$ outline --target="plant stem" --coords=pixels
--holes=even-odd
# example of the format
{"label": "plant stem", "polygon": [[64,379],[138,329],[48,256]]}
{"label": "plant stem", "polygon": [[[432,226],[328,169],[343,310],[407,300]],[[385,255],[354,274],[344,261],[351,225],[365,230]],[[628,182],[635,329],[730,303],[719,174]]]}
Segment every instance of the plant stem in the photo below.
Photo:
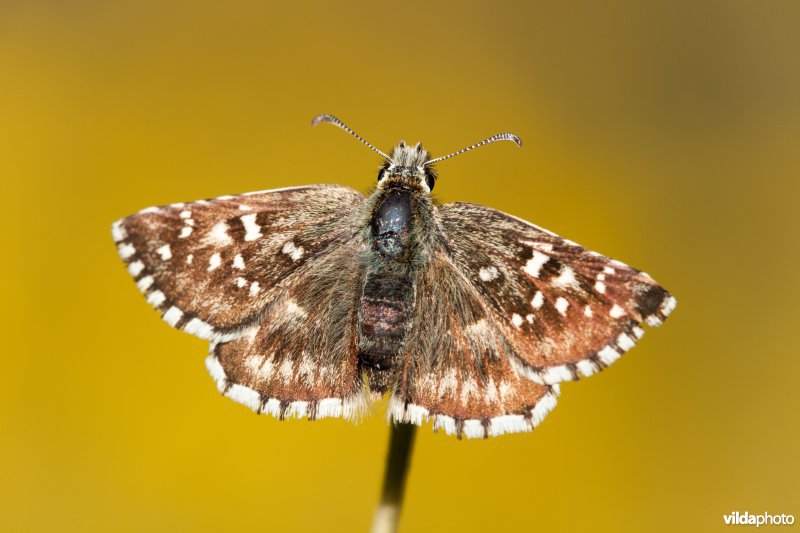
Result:
{"label": "plant stem", "polygon": [[373,520],[372,533],[392,533],[396,532],[402,507],[404,490],[417,427],[416,425],[404,423],[398,423],[391,426],[390,443],[387,459],[381,499]]}

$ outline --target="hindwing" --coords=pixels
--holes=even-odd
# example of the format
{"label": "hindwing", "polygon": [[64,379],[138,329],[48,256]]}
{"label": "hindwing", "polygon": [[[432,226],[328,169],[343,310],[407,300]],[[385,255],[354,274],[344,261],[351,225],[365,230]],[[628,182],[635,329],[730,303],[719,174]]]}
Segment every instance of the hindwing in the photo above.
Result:
{"label": "hindwing", "polygon": [[316,260],[294,278],[266,308],[261,318],[237,339],[212,344],[207,366],[223,394],[260,412],[266,412],[279,417],[307,417],[311,419],[334,416],[357,419],[369,402],[358,365],[358,290],[364,279],[364,263],[356,260],[366,247],[362,239],[354,238]]}
{"label": "hindwing", "polygon": [[404,347],[388,414],[391,419],[419,424],[428,419],[433,419],[434,428],[459,436],[484,437],[531,430],[555,407],[559,387],[538,384],[520,375],[512,366],[514,348],[498,326],[484,297],[469,281],[446,253],[440,250],[433,254],[430,261],[417,276],[417,293],[413,323]]}

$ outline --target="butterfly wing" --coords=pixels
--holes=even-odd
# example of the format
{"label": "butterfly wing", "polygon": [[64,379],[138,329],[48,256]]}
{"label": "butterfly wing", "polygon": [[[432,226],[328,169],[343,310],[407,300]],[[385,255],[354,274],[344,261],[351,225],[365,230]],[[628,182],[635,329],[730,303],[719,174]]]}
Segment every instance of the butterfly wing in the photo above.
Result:
{"label": "butterfly wing", "polygon": [[334,416],[357,419],[368,401],[358,367],[357,338],[357,304],[360,293],[354,288],[363,286],[365,262],[356,260],[366,247],[360,239],[355,238],[338,246],[312,263],[307,270],[295,277],[268,306],[260,321],[237,339],[213,344],[206,364],[223,394],[260,412],[266,412],[281,418],[296,416],[312,419]]}
{"label": "butterfly wing", "polygon": [[404,346],[403,364],[398,373],[388,413],[391,419],[419,424],[430,417],[435,428],[460,437],[486,437],[534,429],[555,405],[559,387],[538,384],[519,375],[511,365],[511,347],[496,323],[482,296],[447,255],[439,249],[417,277],[414,319]]}
{"label": "butterfly wing", "polygon": [[112,224],[112,233],[120,255],[149,303],[159,310],[169,324],[209,340],[231,339],[256,320],[267,306],[296,278],[305,272],[314,259],[324,255],[353,236],[354,229],[359,223],[364,196],[355,190],[338,185],[317,185],[259,192],[145,209]]}
{"label": "butterfly wing", "polygon": [[642,336],[641,322],[657,327],[675,307],[675,299],[646,274],[621,263],[591,251],[529,223],[493,209],[466,203],[451,203],[438,207],[441,243],[459,269],[487,303],[496,324],[509,344],[510,361],[518,371],[539,383],[551,384],[593,374],[616,360]]}

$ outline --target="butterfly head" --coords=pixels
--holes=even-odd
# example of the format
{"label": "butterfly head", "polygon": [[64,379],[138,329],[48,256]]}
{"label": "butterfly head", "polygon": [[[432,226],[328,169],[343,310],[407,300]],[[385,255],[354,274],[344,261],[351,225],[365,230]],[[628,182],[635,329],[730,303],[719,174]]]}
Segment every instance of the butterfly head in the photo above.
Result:
{"label": "butterfly head", "polygon": [[516,135],[509,133],[500,133],[477,143],[445,156],[434,159],[428,159],[429,155],[419,142],[413,146],[407,146],[403,140],[394,149],[390,157],[373,146],[338,119],[331,115],[325,114],[316,116],[312,121],[312,126],[322,123],[330,123],[348,132],[372,150],[381,155],[385,160],[378,176],[378,188],[386,188],[392,186],[401,186],[424,191],[429,193],[433,188],[436,180],[436,175],[433,164],[466,152],[478,147],[501,140],[511,141],[521,147],[521,140]]}
{"label": "butterfly head", "polygon": [[421,189],[426,192],[430,192],[434,186],[436,178],[435,170],[428,160],[429,154],[420,143],[412,146],[400,141],[390,156],[380,169],[378,177],[378,187],[383,188],[390,186],[403,186],[415,189]]}

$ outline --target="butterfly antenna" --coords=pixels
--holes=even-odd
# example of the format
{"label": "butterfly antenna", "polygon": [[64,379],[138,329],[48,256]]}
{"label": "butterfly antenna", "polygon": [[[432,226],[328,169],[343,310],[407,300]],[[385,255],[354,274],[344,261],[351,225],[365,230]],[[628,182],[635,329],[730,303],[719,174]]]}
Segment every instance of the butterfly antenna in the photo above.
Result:
{"label": "butterfly antenna", "polygon": [[351,129],[345,124],[334,116],[327,114],[322,114],[317,116],[312,120],[311,125],[315,126],[321,123],[330,123],[341,128],[352,135],[368,147],[382,156],[388,161],[391,161],[390,157],[375,147]]}
{"label": "butterfly antenna", "polygon": [[470,146],[445,156],[430,160],[424,163],[425,166],[445,160],[461,154],[487,144],[493,143],[493,142],[506,140],[511,141],[517,144],[517,146],[522,146],[522,142],[520,138],[513,134],[509,133],[500,133]]}

